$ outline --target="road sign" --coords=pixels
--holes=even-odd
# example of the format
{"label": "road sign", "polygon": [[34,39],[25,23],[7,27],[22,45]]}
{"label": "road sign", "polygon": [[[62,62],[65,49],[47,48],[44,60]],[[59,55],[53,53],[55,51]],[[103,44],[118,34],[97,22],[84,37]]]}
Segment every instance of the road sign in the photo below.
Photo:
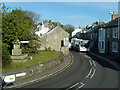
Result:
{"label": "road sign", "polygon": [[15,75],[8,75],[10,76],[5,76],[4,79],[5,82],[8,83],[16,81],[15,80]]}

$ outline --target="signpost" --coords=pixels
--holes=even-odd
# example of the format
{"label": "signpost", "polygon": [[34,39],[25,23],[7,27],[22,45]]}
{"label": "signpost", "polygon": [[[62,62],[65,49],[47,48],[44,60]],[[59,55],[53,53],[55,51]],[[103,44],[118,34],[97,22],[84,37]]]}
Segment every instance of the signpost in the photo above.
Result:
{"label": "signpost", "polygon": [[20,41],[20,43],[29,43],[29,41]]}
{"label": "signpost", "polygon": [[68,38],[64,38],[64,46],[67,46],[68,40]]}
{"label": "signpost", "polygon": [[25,73],[20,73],[15,75],[17,76],[15,77],[19,77],[24,76],[27,74]]}
{"label": "signpost", "polygon": [[8,75],[10,76],[5,76],[4,79],[5,82],[8,83],[16,81],[15,80],[15,75]]}

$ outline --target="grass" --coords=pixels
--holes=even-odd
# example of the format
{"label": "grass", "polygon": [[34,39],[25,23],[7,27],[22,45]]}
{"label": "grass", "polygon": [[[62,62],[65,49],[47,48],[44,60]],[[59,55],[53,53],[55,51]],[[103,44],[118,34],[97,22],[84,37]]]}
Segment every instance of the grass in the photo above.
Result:
{"label": "grass", "polygon": [[60,56],[60,52],[54,51],[39,51],[39,54],[37,55],[33,55],[31,60],[29,60],[25,62],[12,62],[11,65],[6,68],[7,69],[2,69],[2,73],[3,72],[13,71],[26,68],[30,66],[38,64],[47,62],[57,58]]}

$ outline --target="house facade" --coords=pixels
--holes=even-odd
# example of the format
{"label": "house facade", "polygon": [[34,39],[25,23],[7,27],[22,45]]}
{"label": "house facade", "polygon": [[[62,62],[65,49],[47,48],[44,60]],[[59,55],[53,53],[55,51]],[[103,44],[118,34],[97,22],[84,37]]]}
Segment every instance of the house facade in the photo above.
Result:
{"label": "house facade", "polygon": [[114,16],[113,14],[112,17],[113,15],[112,20],[111,21],[107,23],[102,25],[99,29],[98,45],[98,52],[101,53],[109,54],[114,55],[120,54],[120,47],[119,49],[120,41],[119,39],[120,35],[119,34],[120,30],[117,28],[119,28],[118,25],[118,19],[117,15]]}
{"label": "house facade", "polygon": [[42,23],[43,24],[38,24],[37,27],[37,31],[34,33],[40,37],[41,36],[48,32],[50,29],[49,27],[48,29],[48,22],[43,20]]}
{"label": "house facade", "polygon": [[41,45],[40,49],[38,50],[45,50],[47,48],[51,48],[51,50],[60,51],[66,54],[70,53],[69,52],[69,34],[58,25],[56,27],[51,30],[47,33],[40,37]]}
{"label": "house facade", "polygon": [[98,30],[98,52],[101,53],[105,53],[105,35],[106,37],[105,32],[105,24],[101,25],[101,26]]}

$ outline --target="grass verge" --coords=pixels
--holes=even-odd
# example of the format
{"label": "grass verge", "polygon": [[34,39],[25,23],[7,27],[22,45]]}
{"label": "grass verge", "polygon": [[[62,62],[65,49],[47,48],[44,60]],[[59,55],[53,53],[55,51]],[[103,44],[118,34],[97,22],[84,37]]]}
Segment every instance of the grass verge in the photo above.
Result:
{"label": "grass verge", "polygon": [[37,55],[33,55],[31,60],[29,60],[25,62],[12,62],[11,65],[4,69],[3,67],[2,72],[5,72],[18,70],[26,68],[30,66],[38,64],[47,62],[57,58],[60,56],[60,52],[54,51],[39,51],[39,54]]}

